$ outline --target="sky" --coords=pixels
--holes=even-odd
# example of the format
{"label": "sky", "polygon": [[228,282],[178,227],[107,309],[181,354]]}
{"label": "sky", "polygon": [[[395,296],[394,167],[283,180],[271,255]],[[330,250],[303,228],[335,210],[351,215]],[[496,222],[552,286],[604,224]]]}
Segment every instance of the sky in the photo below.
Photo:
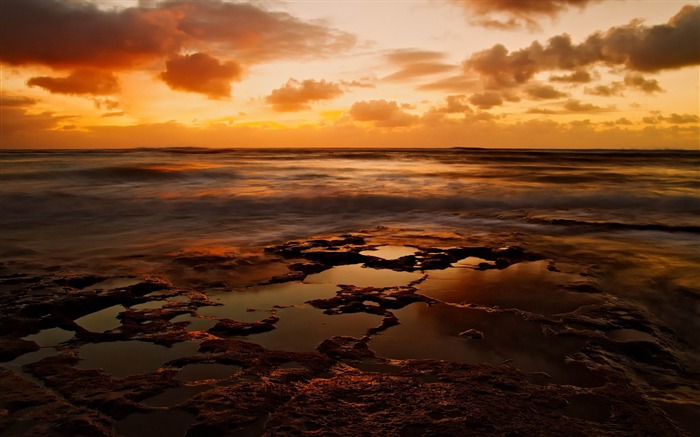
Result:
{"label": "sky", "polygon": [[697,1],[577,0],[254,1],[58,0],[0,0],[0,59],[2,86],[0,101],[0,148],[256,147],[446,147],[700,149],[700,5]]}

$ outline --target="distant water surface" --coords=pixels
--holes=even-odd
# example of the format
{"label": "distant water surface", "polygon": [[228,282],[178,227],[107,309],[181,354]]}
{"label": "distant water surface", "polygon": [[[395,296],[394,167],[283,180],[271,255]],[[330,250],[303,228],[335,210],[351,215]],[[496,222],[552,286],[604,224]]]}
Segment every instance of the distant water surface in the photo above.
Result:
{"label": "distant water surface", "polygon": [[594,228],[651,231],[698,231],[700,207],[700,153],[672,151],[613,151],[441,150],[288,150],[142,149],[110,151],[0,151],[2,248],[4,255],[27,251],[80,255],[106,249],[126,255],[148,250],[169,250],[196,241],[222,241],[247,245],[323,232],[399,223],[457,226],[470,219],[471,225],[492,227],[585,225]]}

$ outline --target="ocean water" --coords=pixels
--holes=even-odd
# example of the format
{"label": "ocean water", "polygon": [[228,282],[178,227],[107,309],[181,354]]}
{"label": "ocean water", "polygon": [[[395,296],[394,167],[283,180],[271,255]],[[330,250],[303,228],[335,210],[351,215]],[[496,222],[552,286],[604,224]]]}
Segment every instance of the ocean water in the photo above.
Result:
{"label": "ocean water", "polygon": [[700,153],[694,151],[566,151],[454,149],[440,150],[273,150],[176,148],[162,149],[67,151],[0,151],[0,254],[3,264],[15,270],[30,268],[92,268],[101,273],[177,275],[161,265],[181,253],[225,254],[239,259],[233,268],[255,263],[262,247],[292,239],[386,227],[401,245],[418,234],[455,235],[484,244],[523,244],[540,250],[559,260],[607,266],[603,272],[609,288],[648,302],[657,312],[668,310],[685,331],[698,323],[684,324],[698,315],[697,289],[700,252]]}
{"label": "ocean water", "polygon": [[195,240],[217,240],[238,245],[249,245],[317,233],[393,224],[452,228],[468,225],[483,228],[548,228],[554,229],[585,226],[588,231],[649,231],[698,233],[700,205],[700,152],[458,150],[268,150],[148,149],[109,151],[0,151],[0,172],[4,254],[25,250],[76,255],[93,248],[128,254],[148,248],[185,245]]}
{"label": "ocean water", "polygon": [[[679,423],[692,424],[700,415],[700,196],[700,153],[696,151],[565,151],[460,149],[438,150],[274,150],[177,148],[161,149],[66,151],[0,151],[0,272],[4,274],[97,274],[116,278],[159,277],[184,290],[223,282],[229,290],[247,290],[248,294],[230,295],[240,314],[257,305],[286,304],[286,293],[276,302],[273,291],[287,287],[309,289],[309,284],[249,288],[288,270],[264,255],[265,246],[314,237],[365,232],[381,250],[402,254],[416,252],[415,246],[446,247],[461,245],[497,247],[517,245],[544,256],[545,261],[512,266],[503,271],[477,272],[469,259],[447,270],[429,272],[417,291],[451,304],[467,303],[517,309],[549,317],[584,307],[613,321],[604,332],[588,332],[590,338],[610,338],[620,343],[621,355],[616,358],[628,374]],[[533,322],[511,314],[490,314],[442,304],[430,308],[415,304],[395,312],[403,323],[373,338],[369,345],[389,358],[436,358],[499,363],[516,355],[526,371],[547,370],[566,383],[589,377],[572,371],[563,357],[590,346],[584,341],[549,335]],[[294,313],[309,314],[298,319],[310,324],[319,316],[318,327],[344,320],[304,305],[280,310],[277,330],[247,339],[294,350],[304,323],[295,323]],[[362,287],[398,272],[364,269],[360,266],[340,266],[308,278],[341,276],[324,285],[333,287],[347,268]],[[626,358],[645,359],[645,342],[657,342],[673,352],[675,364],[669,368],[652,356],[653,371]],[[591,281],[603,294],[560,292],[557,282]],[[456,335],[465,329],[465,317],[487,334],[483,343],[465,343]],[[358,335],[380,317],[357,314],[345,318],[372,317],[372,323],[358,320]],[[187,262],[194,256],[212,267],[198,270]],[[200,315],[207,317],[207,310],[228,311],[225,306],[203,308]],[[347,325],[326,328],[344,333]],[[642,342],[631,352],[627,342]],[[220,291],[206,291],[213,301]],[[264,317],[255,312],[248,315],[256,320]],[[579,321],[566,328],[581,329]],[[311,351],[317,340],[303,347]],[[550,272],[549,262],[560,271]]]}

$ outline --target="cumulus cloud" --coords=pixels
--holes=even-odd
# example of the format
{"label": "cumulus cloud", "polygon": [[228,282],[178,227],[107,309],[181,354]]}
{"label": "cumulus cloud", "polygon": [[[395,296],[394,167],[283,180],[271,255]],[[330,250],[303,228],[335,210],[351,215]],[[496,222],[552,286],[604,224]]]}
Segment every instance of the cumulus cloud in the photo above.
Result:
{"label": "cumulus cloud", "polygon": [[486,27],[507,30],[519,29],[525,27],[532,30],[539,29],[538,19],[543,16],[554,17],[560,13],[572,7],[582,8],[597,0],[488,0],[470,1],[452,0],[452,2],[464,7],[471,19],[472,23]]}
{"label": "cumulus cloud", "polygon": [[233,54],[242,62],[258,62],[271,59],[327,56],[355,45],[355,36],[317,23],[304,22],[285,12],[268,11],[251,4],[225,2],[220,0],[200,1],[173,1],[120,9],[100,9],[93,3],[84,1],[35,0],[3,1],[0,19],[0,37],[3,43],[0,61],[13,65],[39,64],[59,68],[82,68],[125,69],[142,63],[174,56],[183,51],[206,47],[209,52],[225,51]]}
{"label": "cumulus cloud", "polygon": [[656,124],[660,123],[665,122],[672,124],[696,124],[700,123],[700,117],[695,114],[681,114],[673,113],[669,116],[665,117],[657,112],[654,112],[654,115],[645,117],[643,117],[642,121],[647,124]]}
{"label": "cumulus cloud", "polygon": [[593,87],[588,87],[584,88],[584,93],[597,96],[605,97],[618,96],[622,96],[624,87],[623,83],[619,82],[613,82],[607,85],[600,85]]}
{"label": "cumulus cloud", "polygon": [[588,87],[584,88],[584,93],[591,95],[606,97],[615,96],[623,96],[623,89],[630,88],[635,89],[643,92],[649,94],[656,92],[663,92],[663,90],[656,79],[647,79],[638,74],[632,74],[630,75],[626,75],[623,82],[616,81],[606,85],[600,85],[593,87]]}
{"label": "cumulus cloud", "polygon": [[638,89],[648,94],[656,92],[662,92],[663,90],[656,79],[646,79],[638,74],[627,75],[624,79],[624,83],[626,86]]}
{"label": "cumulus cloud", "polygon": [[534,114],[549,115],[557,114],[558,112],[554,110],[543,108],[531,108],[526,111],[526,112],[530,114]]}
{"label": "cumulus cloud", "polygon": [[525,94],[532,99],[540,100],[561,98],[567,96],[567,94],[558,90],[553,87],[549,85],[530,85],[525,90]]}
{"label": "cumulus cloud", "polygon": [[375,126],[382,127],[405,127],[414,124],[418,121],[418,117],[410,114],[402,110],[396,101],[387,101],[383,100],[378,100],[362,101],[354,103],[351,107],[349,113],[352,118],[357,121],[361,121],[374,122]]}
{"label": "cumulus cloud", "polygon": [[578,70],[569,74],[561,75],[556,75],[550,76],[549,80],[554,82],[573,83],[587,83],[592,81],[592,75],[588,72],[584,70]]}
{"label": "cumulus cloud", "polygon": [[160,74],[160,78],[169,85],[172,89],[203,94],[213,99],[219,99],[229,97],[231,93],[230,81],[239,80],[241,76],[241,68],[238,63],[232,61],[222,62],[206,53],[193,53],[195,54],[173,57],[166,62],[166,71]]}
{"label": "cumulus cloud", "polygon": [[600,112],[605,111],[609,108],[605,108],[589,103],[584,103],[576,99],[572,99],[567,101],[564,105],[564,109],[571,112]]}
{"label": "cumulus cloud", "polygon": [[266,97],[266,101],[271,104],[276,111],[283,112],[291,112],[298,111],[310,108],[309,103],[325,100],[333,99],[343,94],[344,92],[340,85],[333,82],[310,80],[299,81],[291,78],[285,85],[280,88],[273,90],[270,95]]}
{"label": "cumulus cloud", "polygon": [[477,93],[470,96],[469,102],[474,105],[481,109],[489,109],[495,106],[501,105],[503,104],[503,100],[502,96],[498,93],[494,92],[486,92],[482,93]]}
{"label": "cumulus cloud", "polygon": [[473,112],[467,103],[468,101],[467,96],[463,95],[450,95],[445,97],[446,104],[444,107],[440,108],[440,112],[449,113],[456,113]]}
{"label": "cumulus cloud", "polygon": [[43,88],[52,93],[76,95],[111,95],[119,92],[120,88],[118,80],[112,73],[96,70],[78,70],[65,77],[34,77],[28,80],[27,84],[30,86],[37,86]]}
{"label": "cumulus cloud", "polygon": [[625,67],[628,71],[654,72],[700,64],[700,45],[687,42],[700,40],[700,6],[686,5],[664,25],[646,26],[637,21],[624,26],[613,27],[607,31],[593,34],[580,44],[573,44],[568,34],[558,35],[549,39],[545,46],[535,40],[529,47],[510,52],[505,46],[498,44],[488,49],[474,53],[464,64],[465,71],[477,72],[488,87],[515,87],[530,81],[535,74],[544,71],[569,70],[574,72],[566,76],[555,76],[556,81],[583,82],[587,77],[581,71],[594,64]]}

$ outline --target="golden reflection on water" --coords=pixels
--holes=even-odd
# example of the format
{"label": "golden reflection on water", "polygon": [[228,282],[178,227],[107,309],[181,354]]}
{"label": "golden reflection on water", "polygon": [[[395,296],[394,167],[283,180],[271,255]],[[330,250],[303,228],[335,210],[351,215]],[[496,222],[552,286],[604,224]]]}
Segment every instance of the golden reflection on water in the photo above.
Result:
{"label": "golden reflection on water", "polygon": [[602,301],[600,297],[593,295],[567,292],[558,285],[582,280],[579,276],[566,273],[554,272],[547,269],[549,261],[522,262],[501,270],[494,269],[482,271],[476,270],[467,263],[479,265],[477,259],[471,260],[467,259],[455,265],[466,267],[462,268],[456,267],[428,272],[428,279],[418,285],[419,293],[445,302],[497,306],[503,308],[515,308],[541,314],[553,314],[572,311],[584,305]]}

